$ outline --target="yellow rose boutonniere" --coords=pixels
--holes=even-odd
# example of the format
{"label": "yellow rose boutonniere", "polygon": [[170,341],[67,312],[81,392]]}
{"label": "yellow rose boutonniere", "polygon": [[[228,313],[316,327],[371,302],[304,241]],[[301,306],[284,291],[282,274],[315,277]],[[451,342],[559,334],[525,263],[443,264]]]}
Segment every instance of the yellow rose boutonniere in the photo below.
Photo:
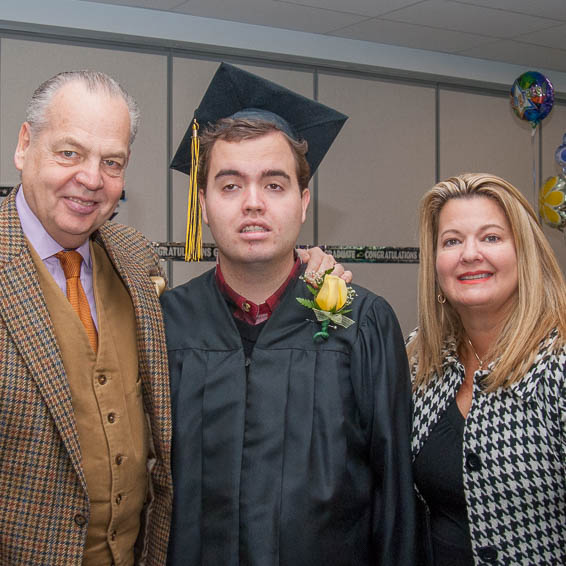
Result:
{"label": "yellow rose boutonniere", "polygon": [[[297,301],[302,305],[312,310],[314,313],[318,322],[321,322],[321,330],[314,335],[313,339],[315,342],[325,340],[329,338],[328,329],[330,327],[335,329],[339,326],[347,328],[356,322],[344,315],[352,310],[347,308],[353,301],[356,295],[355,290],[347,286],[345,282],[340,278],[331,274],[332,268],[320,276],[315,276],[308,279],[314,282],[313,286],[303,277],[301,277],[306,283],[309,290],[314,296],[314,300],[305,299],[301,297],[297,297]],[[331,321],[334,325],[329,325]]]}

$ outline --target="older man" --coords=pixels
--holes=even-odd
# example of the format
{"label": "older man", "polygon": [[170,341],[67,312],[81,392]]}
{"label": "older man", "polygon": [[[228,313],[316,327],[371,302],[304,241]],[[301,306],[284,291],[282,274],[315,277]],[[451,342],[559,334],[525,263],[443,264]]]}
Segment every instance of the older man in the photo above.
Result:
{"label": "older man", "polygon": [[[259,566],[411,566],[414,562],[414,502],[409,448],[410,386],[403,338],[393,311],[383,299],[358,286],[356,298],[338,279],[328,279],[314,305],[307,285],[300,276],[304,271],[293,252],[310,200],[308,182],[347,117],[233,66],[222,64],[195,115],[201,127],[198,180],[202,213],[219,247],[219,260],[215,270],[162,295],[170,367],[173,422],[172,467],[175,488],[169,559],[170,566],[232,565]],[[191,160],[187,145],[198,146],[190,129],[172,165],[185,172]],[[337,285],[339,293],[326,292],[330,283]],[[345,302],[349,320],[338,312]],[[330,300],[332,294],[341,295],[340,304]]]}
{"label": "older man", "polygon": [[[136,103],[111,77],[95,71],[64,72],[39,85],[28,107],[27,120],[21,128],[14,159],[23,183],[0,205],[0,564],[83,565],[96,566],[142,564],[157,566],[165,563],[170,519],[172,492],[169,457],[171,429],[167,362],[160,306],[151,277],[163,278],[158,259],[147,241],[134,229],[107,222],[118,203],[139,117]],[[319,253],[314,254],[314,264],[330,262]]]}
{"label": "older man", "polygon": [[107,222],[119,201],[139,114],[134,100],[111,78],[99,72],[66,72],[49,79],[35,91],[19,134],[14,160],[23,181],[0,206],[0,564],[5,565],[27,564],[56,565],[129,565],[135,563],[164,564],[167,547],[172,493],[169,457],[171,428],[167,364],[160,306],[150,275],[162,276],[158,260],[149,243],[135,229]]}

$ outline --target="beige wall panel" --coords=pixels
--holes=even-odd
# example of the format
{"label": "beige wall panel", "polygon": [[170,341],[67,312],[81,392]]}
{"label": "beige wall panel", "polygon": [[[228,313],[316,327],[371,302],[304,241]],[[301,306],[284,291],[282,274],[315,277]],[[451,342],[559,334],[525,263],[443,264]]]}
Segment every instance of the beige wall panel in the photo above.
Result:
{"label": "beige wall panel", "polygon": [[[173,62],[173,105],[172,150],[174,154],[199,103],[207,88],[220,62],[175,58]],[[313,97],[313,77],[311,73],[271,68],[240,65],[240,67],[309,97]],[[188,186],[188,176],[175,171],[173,175],[173,240],[184,241],[185,235]],[[214,266],[210,261],[199,264],[186,264],[174,261],[172,283],[178,285],[200,274]],[[300,242],[310,244],[313,240],[312,211],[310,211],[300,235]],[[214,241],[206,225],[203,234],[203,242]]]}
{"label": "beige wall panel", "polygon": [[403,334],[405,338],[417,325],[417,290],[418,264],[349,264],[345,266],[354,272],[354,282],[377,293],[386,299],[392,306],[398,318]]}
{"label": "beige wall panel", "polygon": [[527,122],[519,120],[512,111],[508,97],[487,96],[465,92],[457,92],[440,90],[439,126],[440,146],[440,180],[467,171],[494,173],[507,179],[525,192],[531,201],[533,200],[532,175],[533,152],[531,134],[531,127]]}
{"label": "beige wall panel", "polygon": [[[319,177],[319,242],[329,244],[412,246],[417,245],[417,207],[422,193],[434,183],[435,145],[435,93],[433,88],[320,74],[319,79],[319,100],[346,113],[350,118],[321,166]],[[391,303],[399,318],[404,334],[416,325],[416,279],[417,266],[389,264],[350,264],[356,282],[383,296]]]}
{"label": "beige wall panel", "polygon": [[[466,171],[480,171],[494,173],[512,182],[529,200],[536,208],[538,197],[538,169],[537,174],[537,186],[533,186],[533,140],[531,136],[532,129],[529,123],[518,119],[513,112],[507,97],[484,96],[475,94],[449,91],[440,91],[440,161],[441,179]],[[543,123],[543,157],[542,164],[543,178],[558,171],[553,165],[554,149],[558,146],[566,129],[566,108],[556,106]],[[562,269],[566,271],[566,253],[564,240],[558,231],[545,226],[545,231],[561,263]],[[536,167],[539,167],[538,131],[535,138]]]}
{"label": "beige wall panel", "polygon": [[566,133],[566,103],[555,103],[551,113],[545,118],[541,124],[542,136],[542,178],[543,180],[550,176],[556,175],[562,172],[555,160],[555,152],[559,145],[562,145],[563,138]]}
{"label": "beige wall panel", "polygon": [[142,115],[141,124],[132,151],[132,155],[126,176],[126,202],[121,202],[116,220],[136,227],[153,240],[164,240],[166,236],[166,177],[167,165],[166,142],[166,67],[166,58],[161,56],[85,47],[2,39],[0,67],[2,71],[0,86],[0,133],[1,137],[0,180],[2,184],[15,184],[18,180],[18,173],[13,164],[12,158],[20,125],[24,118],[26,105],[34,90],[43,81],[61,71],[74,69],[89,68],[105,72],[116,78],[138,101]]}
{"label": "beige wall panel", "polygon": [[[533,168],[533,150],[530,124],[516,117],[511,108],[508,97],[487,96],[465,92],[441,91],[440,96],[439,125],[440,147],[440,180],[465,172],[489,172],[505,178],[516,186],[533,202],[534,196],[532,166]],[[535,137],[535,150],[538,158],[538,145]]]}
{"label": "beige wall panel", "polygon": [[[542,123],[542,177],[543,183],[546,178],[563,173],[555,160],[555,152],[558,146],[562,144],[563,137],[566,133],[566,104],[563,103],[559,104],[555,104],[553,110],[549,115]],[[563,272],[566,274],[566,232],[562,232],[547,225],[543,225],[544,231],[550,242],[558,258]]]}

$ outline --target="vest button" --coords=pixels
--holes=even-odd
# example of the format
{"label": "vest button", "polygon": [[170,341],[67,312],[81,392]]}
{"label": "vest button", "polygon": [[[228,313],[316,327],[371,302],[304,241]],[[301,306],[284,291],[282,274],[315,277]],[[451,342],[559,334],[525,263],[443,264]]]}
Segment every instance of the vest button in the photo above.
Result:
{"label": "vest button", "polygon": [[122,494],[118,494],[115,499],[116,504],[119,505],[120,505],[122,498]]}
{"label": "vest button", "polygon": [[110,537],[111,541],[115,541],[116,539],[117,534],[116,531],[112,531],[112,534],[111,532]]}
{"label": "vest button", "polygon": [[490,546],[485,546],[487,547],[482,547],[478,549],[478,553],[481,559],[482,560],[488,563],[495,563],[497,560],[498,553],[496,549]]}
{"label": "vest button", "polygon": [[466,467],[471,471],[476,471],[480,470],[481,466],[482,466],[480,457],[477,455],[473,453],[469,453],[466,457]]}
{"label": "vest button", "polygon": [[74,521],[77,525],[81,527],[85,525],[87,521],[85,516],[79,513],[77,513],[74,517]]}
{"label": "vest button", "polygon": [[97,379],[98,379],[98,383],[101,385],[105,385],[107,381],[107,377],[104,375],[99,375]]}
{"label": "vest button", "polygon": [[110,424],[114,423],[116,419],[116,417],[115,413],[112,412],[107,415],[107,419]]}
{"label": "vest button", "polygon": [[115,461],[117,465],[121,465],[123,461],[123,455],[119,454],[115,457]]}

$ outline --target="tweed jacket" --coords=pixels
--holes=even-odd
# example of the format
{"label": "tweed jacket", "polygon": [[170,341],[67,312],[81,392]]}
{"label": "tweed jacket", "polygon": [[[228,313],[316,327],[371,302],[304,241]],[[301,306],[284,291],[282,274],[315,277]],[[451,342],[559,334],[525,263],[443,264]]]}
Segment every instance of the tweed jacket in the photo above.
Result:
{"label": "tweed jacket", "polygon": [[[80,566],[89,514],[89,504],[69,386],[53,327],[17,214],[14,189],[0,207],[0,566],[31,565]],[[151,500],[144,511],[137,563],[152,566],[165,565],[172,496],[170,465],[171,427],[168,370],[160,303],[149,275],[162,275],[157,257],[144,237],[132,228],[107,222],[92,236],[103,246],[131,296],[136,318],[139,368],[144,404],[151,430]]]}
{"label": "tweed jacket", "polygon": [[[465,493],[475,564],[558,566],[566,563],[566,348],[555,349],[556,332],[552,332],[542,344],[531,368],[521,380],[507,389],[499,389],[492,393],[483,393],[480,379],[489,373],[490,368],[475,373],[472,404],[465,423],[462,460]],[[454,398],[464,378],[464,368],[457,356],[454,343],[445,346],[442,378],[415,392],[412,445],[413,459],[418,454],[432,429]]]}

